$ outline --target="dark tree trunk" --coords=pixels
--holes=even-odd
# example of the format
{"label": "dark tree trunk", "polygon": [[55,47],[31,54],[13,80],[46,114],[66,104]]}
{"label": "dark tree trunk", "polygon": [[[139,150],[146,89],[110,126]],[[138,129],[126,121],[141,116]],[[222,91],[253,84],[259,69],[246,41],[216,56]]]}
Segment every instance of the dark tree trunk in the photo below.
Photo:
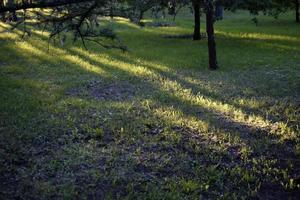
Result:
{"label": "dark tree trunk", "polygon": [[110,0],[110,4],[109,13],[110,18],[113,19],[114,17],[114,10],[115,0]]}
{"label": "dark tree trunk", "polygon": [[300,21],[300,15],[299,6],[300,8],[299,4],[299,0],[295,0],[295,4],[296,18],[296,22],[299,23]]}
{"label": "dark tree trunk", "polygon": [[4,22],[5,22],[5,15],[6,14],[2,13],[0,15],[0,20]]}
{"label": "dark tree trunk", "polygon": [[212,0],[206,0],[206,26],[208,41],[209,62],[209,68],[213,70],[217,69],[218,68],[216,50],[216,46],[214,32],[214,12],[213,5],[211,1]]}
{"label": "dark tree trunk", "polygon": [[109,13],[111,19],[115,18],[114,17],[113,6],[111,5]]}
{"label": "dark tree trunk", "polygon": [[[5,21],[5,13],[3,12],[4,13],[0,13],[0,19],[1,21]],[[3,7],[4,5],[4,0],[0,0],[0,7]]]}
{"label": "dark tree trunk", "polygon": [[144,15],[144,11],[140,11],[139,14],[138,19],[140,23],[142,19],[143,21]]}
{"label": "dark tree trunk", "polygon": [[139,14],[138,19],[138,23],[140,26],[144,26],[144,23],[142,21],[144,18],[144,11],[140,11]]}
{"label": "dark tree trunk", "polygon": [[200,4],[199,0],[195,0],[193,1],[194,17],[194,32],[193,39],[195,40],[199,40],[201,39],[200,26]]}

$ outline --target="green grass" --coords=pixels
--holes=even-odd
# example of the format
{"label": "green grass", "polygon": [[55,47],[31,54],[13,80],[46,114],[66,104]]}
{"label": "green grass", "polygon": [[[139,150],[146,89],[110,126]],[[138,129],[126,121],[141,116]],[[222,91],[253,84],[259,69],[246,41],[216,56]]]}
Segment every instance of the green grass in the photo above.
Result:
{"label": "green grass", "polygon": [[[225,20],[216,23],[216,33],[220,71],[207,71],[207,40],[195,42],[187,39],[166,39],[163,34],[192,34],[192,16],[185,14],[178,16],[175,27],[156,28],[150,27],[140,28],[124,19],[106,20],[104,25],[114,27],[122,41],[128,46],[129,52],[123,53],[119,50],[106,50],[94,44],[88,44],[88,52],[79,44],[67,44],[64,48],[51,43],[49,52],[46,34],[33,30],[34,36],[24,41],[17,36],[22,33],[0,33],[0,189],[0,199],[47,199],[52,198],[75,199],[79,198],[96,199],[284,199],[296,199],[299,193],[300,159],[299,129],[300,113],[300,26],[293,22],[293,15],[287,14],[278,20],[263,16],[259,17],[259,26],[255,26],[245,12],[240,11],[236,13],[226,13]],[[0,30],[8,26],[2,23]]]}

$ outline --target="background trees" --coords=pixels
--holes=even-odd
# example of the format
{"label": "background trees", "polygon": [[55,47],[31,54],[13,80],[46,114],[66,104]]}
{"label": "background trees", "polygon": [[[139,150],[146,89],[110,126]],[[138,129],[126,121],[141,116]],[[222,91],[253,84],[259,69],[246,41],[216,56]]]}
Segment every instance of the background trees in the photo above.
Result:
{"label": "background trees", "polygon": [[263,12],[263,14],[267,14],[273,16],[277,18],[280,14],[290,10],[294,10],[295,12],[295,16],[296,22],[300,22],[300,16],[299,12],[300,12],[299,4],[299,0],[263,0],[259,1],[255,0],[230,0],[226,1],[223,0],[223,4],[230,7],[236,9],[238,8],[248,10],[253,14],[258,16],[259,12]]}
{"label": "background trees", "polygon": [[298,24],[300,22],[299,5],[299,0],[272,0],[270,5],[269,6],[268,10],[271,11],[271,14],[275,14],[275,16],[279,15],[280,13],[285,12],[289,10],[294,10],[295,12],[295,19]]}
{"label": "background trees", "polygon": [[[249,10],[252,14],[257,15],[261,12],[272,15],[276,17],[281,13],[293,8],[296,12],[296,21],[299,22],[299,0],[293,0],[288,1],[284,0],[263,0],[259,1],[255,0],[63,0],[59,1],[53,0],[48,0],[44,1],[40,0],[17,1],[11,0],[0,0],[0,11],[2,20],[17,21],[16,11],[22,12],[22,16],[17,24],[18,25],[22,23],[26,24],[27,20],[34,19],[38,25],[42,25],[50,31],[50,38],[59,37],[67,32],[73,33],[73,41],[80,39],[86,47],[85,41],[95,42],[105,47],[110,47],[104,43],[97,40],[97,37],[107,37],[113,39],[117,37],[111,30],[99,28],[99,16],[111,16],[109,17],[120,16],[125,17],[136,23],[140,23],[146,12],[154,8],[158,11],[168,9],[170,15],[176,16],[180,9],[185,6],[192,6],[194,14],[194,29],[193,40],[201,40],[200,24],[201,11],[206,13],[206,28],[208,40],[209,56],[209,67],[214,70],[218,67],[216,58],[216,45],[214,33],[214,23],[218,16],[215,16],[221,13],[220,8],[223,7],[228,10],[243,9]],[[41,10],[32,10],[28,16],[25,11],[30,8],[38,8]],[[44,13],[43,8],[52,8]],[[114,47],[123,48],[122,44]],[[216,7],[218,12],[216,13]]]}

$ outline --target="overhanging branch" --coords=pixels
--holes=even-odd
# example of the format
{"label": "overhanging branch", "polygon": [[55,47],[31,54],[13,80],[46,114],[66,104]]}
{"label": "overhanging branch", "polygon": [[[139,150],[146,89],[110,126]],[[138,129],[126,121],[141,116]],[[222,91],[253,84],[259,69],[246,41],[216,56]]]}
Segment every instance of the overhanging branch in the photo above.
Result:
{"label": "overhanging branch", "polygon": [[96,0],[56,0],[52,1],[44,1],[33,3],[28,2],[24,2],[20,4],[17,4],[5,6],[0,6],[0,13],[6,12],[9,11],[14,11],[27,9],[34,8],[49,8],[61,6],[73,4],[75,4],[87,2],[93,2]]}

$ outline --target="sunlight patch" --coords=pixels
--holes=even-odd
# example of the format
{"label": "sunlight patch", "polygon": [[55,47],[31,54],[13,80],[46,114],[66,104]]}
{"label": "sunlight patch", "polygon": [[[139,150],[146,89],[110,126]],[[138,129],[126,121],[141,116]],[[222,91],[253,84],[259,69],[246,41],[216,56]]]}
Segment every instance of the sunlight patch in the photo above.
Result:
{"label": "sunlight patch", "polygon": [[216,33],[221,35],[228,36],[233,38],[250,39],[270,40],[286,41],[290,41],[297,42],[300,40],[296,37],[295,37],[284,35],[265,34],[261,33],[237,33],[221,31],[216,31]]}

